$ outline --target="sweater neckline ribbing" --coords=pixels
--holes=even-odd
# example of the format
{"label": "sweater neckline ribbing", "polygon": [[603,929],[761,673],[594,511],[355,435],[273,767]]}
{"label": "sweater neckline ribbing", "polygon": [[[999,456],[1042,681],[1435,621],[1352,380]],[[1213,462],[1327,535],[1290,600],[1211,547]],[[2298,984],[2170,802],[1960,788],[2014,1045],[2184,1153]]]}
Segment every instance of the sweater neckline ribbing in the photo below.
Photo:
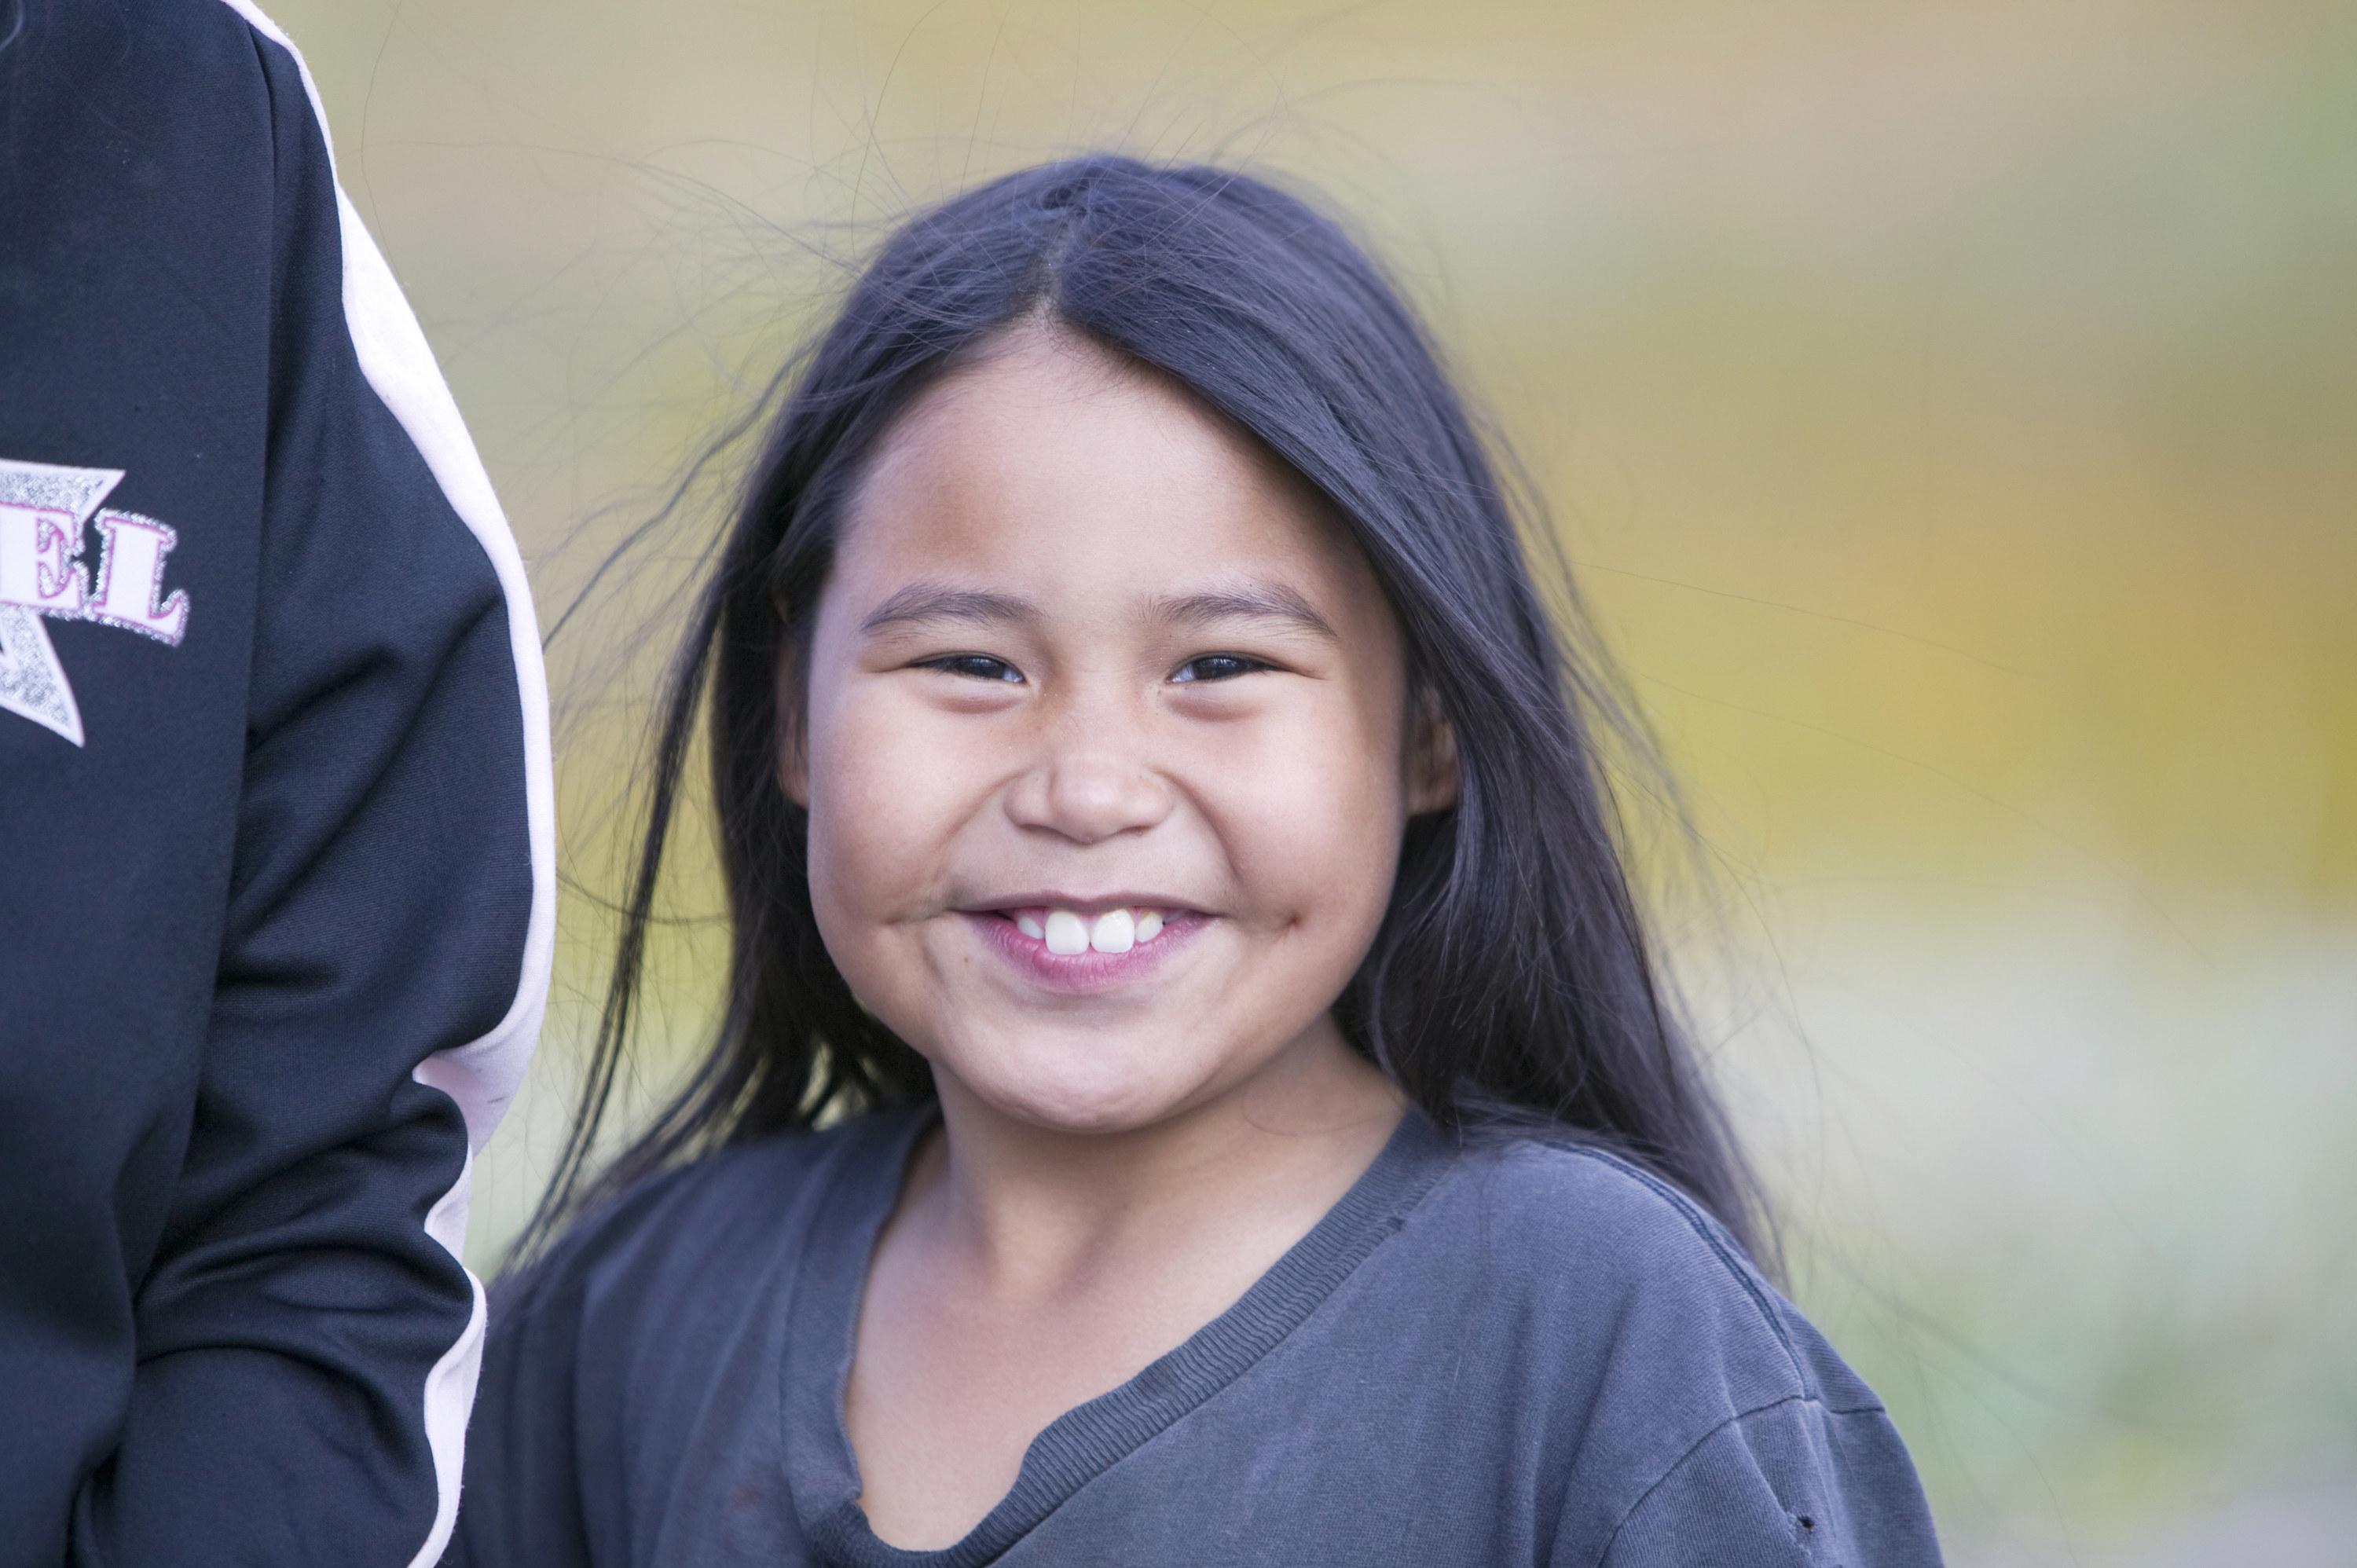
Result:
{"label": "sweater neckline ribbing", "polygon": [[1011,1490],[961,1541],[934,1552],[897,1549],[876,1535],[857,1500],[862,1489],[844,1414],[859,1313],[876,1242],[895,1205],[914,1144],[938,1121],[938,1106],[928,1104],[875,1117],[834,1166],[790,1303],[780,1389],[788,1490],[807,1538],[824,1561],[846,1568],[982,1568],[1020,1541],[1082,1487],[1243,1375],[1306,1320],[1407,1217],[1458,1152],[1455,1144],[1413,1104],[1371,1165],[1315,1226],[1224,1312],[1122,1386],[1062,1413],[1032,1440]]}

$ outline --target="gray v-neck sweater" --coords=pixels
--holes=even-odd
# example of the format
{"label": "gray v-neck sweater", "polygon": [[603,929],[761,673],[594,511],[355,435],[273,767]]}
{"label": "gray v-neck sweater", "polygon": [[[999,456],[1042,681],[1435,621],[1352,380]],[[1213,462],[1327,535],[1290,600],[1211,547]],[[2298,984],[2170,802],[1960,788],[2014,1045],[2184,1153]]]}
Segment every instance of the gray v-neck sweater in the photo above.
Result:
{"label": "gray v-neck sweater", "polygon": [[867,1264],[913,1143],[935,1113],[921,1106],[726,1152],[649,1185],[587,1226],[494,1308],[452,1563],[558,1568],[637,1564],[968,1568],[978,1564],[1280,1565],[1915,1565],[1939,1563],[1932,1528],[1905,1449],[1873,1394],[1689,1199],[1609,1155],[1527,1141],[1464,1148],[1413,1110],[1373,1165],[1318,1226],[1220,1317],[1122,1387],[1064,1414],[1034,1440],[1013,1490],[961,1542],[936,1552],[896,1550],[867,1528],[842,1408]]}

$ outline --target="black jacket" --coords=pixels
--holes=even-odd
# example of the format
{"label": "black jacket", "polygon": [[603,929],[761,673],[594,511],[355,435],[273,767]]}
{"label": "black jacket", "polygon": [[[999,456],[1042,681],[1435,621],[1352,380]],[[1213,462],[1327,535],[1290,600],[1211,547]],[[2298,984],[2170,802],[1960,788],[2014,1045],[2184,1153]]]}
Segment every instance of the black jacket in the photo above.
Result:
{"label": "black jacket", "polygon": [[553,940],[552,826],[544,678],[520,559],[422,335],[335,177],[300,59],[244,0],[5,0],[0,10],[0,1565],[431,1563],[449,1529],[480,1341],[481,1292],[459,1264],[468,1165],[519,1082],[539,1024]]}

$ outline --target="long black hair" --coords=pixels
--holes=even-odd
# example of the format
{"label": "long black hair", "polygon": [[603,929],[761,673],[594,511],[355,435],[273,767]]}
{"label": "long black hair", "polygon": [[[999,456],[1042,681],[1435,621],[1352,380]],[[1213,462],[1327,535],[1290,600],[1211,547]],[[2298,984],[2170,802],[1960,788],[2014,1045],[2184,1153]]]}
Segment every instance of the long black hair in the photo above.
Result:
{"label": "long black hair", "polygon": [[[1233,171],[1094,156],[999,178],[909,220],[882,245],[830,328],[780,383],[777,414],[668,681],[652,761],[647,819],[602,1021],[569,1141],[520,1251],[527,1255],[574,1214],[683,1156],[931,1092],[928,1064],[859,1005],[820,940],[807,882],[807,818],[778,783],[780,657],[812,627],[847,498],[879,434],[923,391],[1019,321],[1038,317],[1172,377],[1264,444],[1328,498],[1362,549],[1403,629],[1412,685],[1436,703],[1452,727],[1461,783],[1455,807],[1408,824],[1388,914],[1337,1011],[1345,1036],[1443,1126],[1525,1129],[1599,1143],[1686,1190],[1749,1245],[1756,1235],[1751,1185],[1666,993],[1616,842],[1615,808],[1595,744],[1600,726],[1633,735],[1598,655],[1576,650],[1538,589],[1517,524],[1518,506],[1421,325],[1344,229],[1301,199]],[[734,942],[725,1006],[711,1049],[652,1124],[592,1178],[592,1151],[639,1009],[654,895],[699,721],[707,722],[715,824]]]}

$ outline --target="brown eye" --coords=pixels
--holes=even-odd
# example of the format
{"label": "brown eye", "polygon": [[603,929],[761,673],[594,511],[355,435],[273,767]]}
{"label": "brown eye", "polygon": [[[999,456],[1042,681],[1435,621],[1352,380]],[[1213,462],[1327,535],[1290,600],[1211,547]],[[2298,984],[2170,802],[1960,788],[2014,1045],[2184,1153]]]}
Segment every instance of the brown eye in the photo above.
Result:
{"label": "brown eye", "polygon": [[1174,682],[1198,682],[1224,681],[1273,667],[1262,661],[1240,655],[1227,654],[1211,654],[1195,657],[1180,666],[1171,678]]}
{"label": "brown eye", "polygon": [[920,667],[934,669],[976,680],[1021,683],[1024,678],[1019,671],[1006,661],[991,656],[975,654],[957,654],[923,661]]}

